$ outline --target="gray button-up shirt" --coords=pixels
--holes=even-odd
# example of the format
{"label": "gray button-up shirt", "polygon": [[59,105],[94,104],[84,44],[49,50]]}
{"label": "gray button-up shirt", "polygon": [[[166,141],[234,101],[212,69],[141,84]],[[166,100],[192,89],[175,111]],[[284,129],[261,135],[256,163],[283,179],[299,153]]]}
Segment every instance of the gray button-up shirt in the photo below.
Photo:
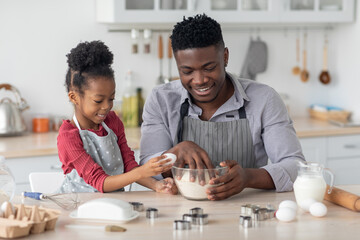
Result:
{"label": "gray button-up shirt", "polygon": [[[261,167],[267,170],[273,179],[277,191],[291,191],[297,174],[296,159],[304,160],[300,144],[285,106],[279,95],[275,90],[268,86],[255,81],[238,78],[234,75],[228,74],[234,86],[235,90],[233,96],[220,107],[208,121],[219,122],[230,121],[235,119],[239,119],[238,109],[246,103],[245,108],[247,119],[248,119],[254,144],[256,167]],[[190,95],[178,80],[154,88],[145,103],[143,114],[143,123],[141,127],[140,164],[146,163],[150,158],[161,155],[164,152],[173,147],[180,117],[180,105],[188,98],[190,103],[189,112],[189,117],[199,118],[203,110],[191,102]],[[227,118],[226,115],[233,115],[235,118]],[[161,174],[155,177],[161,179]]]}

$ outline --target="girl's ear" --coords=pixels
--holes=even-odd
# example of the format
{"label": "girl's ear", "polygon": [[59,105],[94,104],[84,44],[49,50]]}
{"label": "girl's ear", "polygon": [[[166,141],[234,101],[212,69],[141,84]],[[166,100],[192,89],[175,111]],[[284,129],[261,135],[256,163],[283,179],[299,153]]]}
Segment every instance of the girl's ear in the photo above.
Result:
{"label": "girl's ear", "polygon": [[78,94],[74,91],[70,90],[72,91],[69,91],[68,95],[69,99],[74,105],[78,105]]}

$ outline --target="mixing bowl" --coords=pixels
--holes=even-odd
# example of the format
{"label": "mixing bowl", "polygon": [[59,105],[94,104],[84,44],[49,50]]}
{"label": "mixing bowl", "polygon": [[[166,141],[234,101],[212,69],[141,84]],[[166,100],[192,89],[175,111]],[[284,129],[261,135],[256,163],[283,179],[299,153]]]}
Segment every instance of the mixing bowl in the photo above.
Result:
{"label": "mixing bowl", "polygon": [[[207,196],[206,192],[207,188],[221,185],[222,184],[210,185],[209,180],[214,177],[225,175],[228,171],[228,167],[219,167],[212,169],[197,169],[181,168],[173,166],[172,171],[173,177],[178,188],[180,192],[186,199],[195,200],[207,200]],[[190,177],[194,177],[194,181],[190,181]]]}

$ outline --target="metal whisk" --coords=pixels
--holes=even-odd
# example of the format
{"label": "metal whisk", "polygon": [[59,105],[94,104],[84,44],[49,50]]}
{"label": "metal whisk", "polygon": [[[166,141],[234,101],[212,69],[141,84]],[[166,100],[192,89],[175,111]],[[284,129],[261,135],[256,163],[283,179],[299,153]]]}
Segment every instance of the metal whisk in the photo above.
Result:
{"label": "metal whisk", "polygon": [[78,197],[77,193],[54,194],[46,194],[38,192],[24,192],[21,194],[25,197],[27,197],[38,200],[49,200],[53,202],[59,206],[60,207],[66,210],[71,210],[77,208],[80,202],[78,199]]}

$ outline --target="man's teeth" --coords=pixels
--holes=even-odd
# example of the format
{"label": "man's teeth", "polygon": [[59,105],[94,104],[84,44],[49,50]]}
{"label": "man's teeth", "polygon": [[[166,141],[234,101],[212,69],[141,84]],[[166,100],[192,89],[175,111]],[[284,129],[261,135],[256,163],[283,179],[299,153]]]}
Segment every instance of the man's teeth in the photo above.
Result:
{"label": "man's teeth", "polygon": [[198,91],[203,92],[208,90],[209,89],[211,88],[209,87],[206,88],[198,89]]}

